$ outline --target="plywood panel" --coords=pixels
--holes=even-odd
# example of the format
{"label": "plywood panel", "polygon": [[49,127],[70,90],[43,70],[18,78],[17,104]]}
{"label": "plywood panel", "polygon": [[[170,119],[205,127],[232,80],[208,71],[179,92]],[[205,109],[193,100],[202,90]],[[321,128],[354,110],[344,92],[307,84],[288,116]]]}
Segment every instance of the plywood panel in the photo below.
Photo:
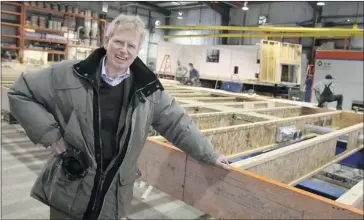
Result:
{"label": "plywood panel", "polygon": [[272,121],[262,122],[223,128],[219,128],[206,130],[203,131],[204,135],[209,139],[214,146],[216,151],[225,155],[230,155],[254,149],[263,146],[270,145],[275,143],[276,131],[279,126],[294,125],[303,130],[304,124],[311,124],[326,127],[335,127],[337,119],[336,118],[340,117],[340,112],[336,112],[332,113],[324,113],[315,115],[303,116]]}
{"label": "plywood panel", "polygon": [[302,115],[302,107],[298,106],[291,106],[287,107],[282,107],[274,108],[270,108],[266,110],[253,110],[256,112],[261,114],[265,114],[273,116],[285,118],[292,117],[296,117]]}
{"label": "plywood panel", "polygon": [[298,151],[295,151],[288,155],[285,155],[276,159],[268,161],[264,163],[245,169],[258,174],[287,184],[312,171],[324,165],[334,159],[335,155],[336,145],[337,140],[333,139],[324,143],[320,143]]}

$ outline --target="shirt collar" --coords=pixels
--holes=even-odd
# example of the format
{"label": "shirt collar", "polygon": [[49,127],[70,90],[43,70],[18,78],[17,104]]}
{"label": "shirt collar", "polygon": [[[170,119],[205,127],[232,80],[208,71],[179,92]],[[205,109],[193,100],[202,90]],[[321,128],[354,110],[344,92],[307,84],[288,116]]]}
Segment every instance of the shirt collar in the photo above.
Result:
{"label": "shirt collar", "polygon": [[[107,75],[105,66],[106,56],[105,56],[102,61],[102,73],[101,71],[102,77],[105,77],[113,80],[114,78],[112,78]],[[130,75],[130,69],[128,66],[128,69],[123,73],[119,73],[118,75],[115,79],[122,78],[126,76],[126,75]]]}

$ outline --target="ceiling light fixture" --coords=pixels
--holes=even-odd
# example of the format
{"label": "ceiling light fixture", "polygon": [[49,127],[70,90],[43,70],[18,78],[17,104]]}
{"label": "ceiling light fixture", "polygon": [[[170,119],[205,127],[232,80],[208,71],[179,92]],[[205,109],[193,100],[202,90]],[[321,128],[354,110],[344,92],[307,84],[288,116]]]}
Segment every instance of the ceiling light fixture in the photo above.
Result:
{"label": "ceiling light fixture", "polygon": [[179,11],[178,14],[177,19],[183,19],[183,12]]}
{"label": "ceiling light fixture", "polygon": [[324,6],[325,4],[325,2],[317,2],[317,5],[320,6]]}
{"label": "ceiling light fixture", "polygon": [[242,10],[246,11],[249,10],[248,5],[247,7],[248,2],[244,2],[244,7],[243,5]]}

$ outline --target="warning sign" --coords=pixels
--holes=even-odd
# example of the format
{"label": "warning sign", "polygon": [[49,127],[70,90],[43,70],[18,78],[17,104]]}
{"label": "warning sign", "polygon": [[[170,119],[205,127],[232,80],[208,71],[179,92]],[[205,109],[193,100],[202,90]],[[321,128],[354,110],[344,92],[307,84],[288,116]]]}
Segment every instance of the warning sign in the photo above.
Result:
{"label": "warning sign", "polygon": [[327,69],[331,68],[331,62],[327,61],[319,60],[317,62],[317,67],[320,68]]}

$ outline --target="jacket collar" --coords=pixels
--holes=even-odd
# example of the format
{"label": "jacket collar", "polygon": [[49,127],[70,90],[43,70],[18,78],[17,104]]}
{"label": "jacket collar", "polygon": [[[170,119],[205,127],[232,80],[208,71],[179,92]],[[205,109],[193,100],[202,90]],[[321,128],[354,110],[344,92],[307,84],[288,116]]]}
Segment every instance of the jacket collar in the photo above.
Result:
{"label": "jacket collar", "polygon": [[[158,89],[165,90],[155,74],[142,62],[138,56],[131,65],[130,69],[133,75],[134,81],[134,89],[132,90],[137,90],[142,89],[142,91],[145,96],[149,96]],[[78,63],[74,64],[74,68],[78,73],[84,77],[91,79],[97,79],[101,76],[97,76],[98,71],[96,71],[99,67],[100,63],[106,54],[106,51],[102,46],[91,53],[86,59],[81,61]]]}

